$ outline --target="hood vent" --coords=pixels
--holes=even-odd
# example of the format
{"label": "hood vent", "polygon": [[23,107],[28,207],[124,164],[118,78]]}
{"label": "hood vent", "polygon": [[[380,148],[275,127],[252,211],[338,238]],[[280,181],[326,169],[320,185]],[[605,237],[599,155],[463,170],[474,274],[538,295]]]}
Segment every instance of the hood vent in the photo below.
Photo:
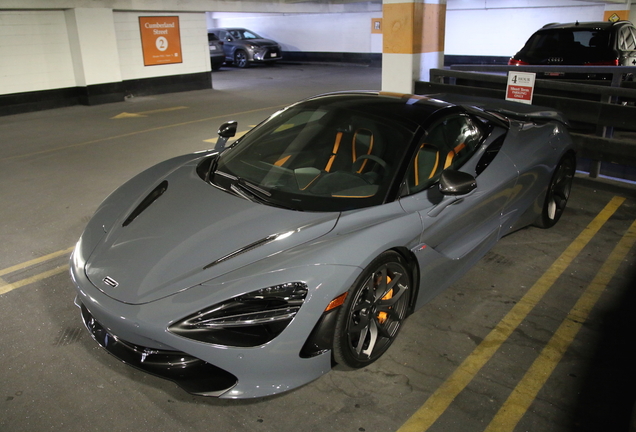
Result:
{"label": "hood vent", "polygon": [[143,200],[133,211],[127,218],[124,222],[122,226],[126,227],[154,202],[158,198],[165,193],[168,187],[168,181],[164,180],[163,182],[158,185],[155,189],[146,196]]}

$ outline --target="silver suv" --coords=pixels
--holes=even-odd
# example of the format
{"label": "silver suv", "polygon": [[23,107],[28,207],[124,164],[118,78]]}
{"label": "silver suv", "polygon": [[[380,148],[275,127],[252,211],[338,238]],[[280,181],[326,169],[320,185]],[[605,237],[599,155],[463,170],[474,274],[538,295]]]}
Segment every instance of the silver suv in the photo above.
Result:
{"label": "silver suv", "polygon": [[251,31],[243,28],[217,28],[208,30],[208,33],[214,34],[219,40],[223,42],[223,47],[226,62],[231,63],[240,68],[244,68],[255,62],[274,62],[282,58],[281,47],[278,43],[272,40],[266,39]]}

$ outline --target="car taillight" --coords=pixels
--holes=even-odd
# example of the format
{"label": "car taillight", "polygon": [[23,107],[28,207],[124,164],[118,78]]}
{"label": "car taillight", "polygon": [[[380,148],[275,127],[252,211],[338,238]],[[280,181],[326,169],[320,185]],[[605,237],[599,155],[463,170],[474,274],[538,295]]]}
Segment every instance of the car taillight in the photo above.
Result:
{"label": "car taillight", "polygon": [[619,62],[618,58],[613,60],[597,62],[590,62],[584,64],[587,66],[619,66]]}
{"label": "car taillight", "polygon": [[529,65],[530,64],[521,60],[513,59],[515,58],[510,58],[508,62],[508,65],[519,66],[525,65]]}

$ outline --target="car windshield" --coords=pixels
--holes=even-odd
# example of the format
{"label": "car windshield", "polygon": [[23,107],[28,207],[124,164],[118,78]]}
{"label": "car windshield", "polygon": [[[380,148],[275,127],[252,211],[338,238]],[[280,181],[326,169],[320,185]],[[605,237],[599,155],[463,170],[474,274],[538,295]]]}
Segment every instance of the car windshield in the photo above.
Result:
{"label": "car windshield", "polygon": [[215,185],[260,202],[298,210],[315,211],[341,211],[380,204],[384,202],[410,146],[417,126],[392,116],[390,105],[373,103],[373,97],[353,98],[318,98],[320,99],[297,104],[274,115],[228,149],[221,155],[211,180]]}
{"label": "car windshield", "polygon": [[229,32],[235,39],[242,40],[256,39],[260,39],[261,37],[255,33],[248,30],[242,29],[232,29],[234,30],[229,30]]}
{"label": "car windshield", "polygon": [[610,42],[609,32],[605,30],[591,29],[551,29],[549,30],[543,30],[534,34],[528,41],[524,50],[528,56],[535,57],[564,56],[572,57],[575,56],[584,56],[587,54],[592,54],[597,51],[607,50]]}

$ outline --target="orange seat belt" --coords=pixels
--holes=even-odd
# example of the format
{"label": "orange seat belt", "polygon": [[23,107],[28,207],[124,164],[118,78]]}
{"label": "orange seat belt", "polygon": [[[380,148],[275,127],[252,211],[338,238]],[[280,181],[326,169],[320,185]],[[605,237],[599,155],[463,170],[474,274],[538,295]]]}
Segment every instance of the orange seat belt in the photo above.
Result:
{"label": "orange seat belt", "polygon": [[448,168],[451,164],[454,158],[460,151],[466,147],[465,143],[462,143],[458,145],[453,149],[447,155],[444,167],[444,169]]}
{"label": "orange seat belt", "polygon": [[336,136],[332,153],[325,168],[325,172],[330,172],[330,170],[337,154],[339,149],[343,134],[342,132],[338,132]]}

